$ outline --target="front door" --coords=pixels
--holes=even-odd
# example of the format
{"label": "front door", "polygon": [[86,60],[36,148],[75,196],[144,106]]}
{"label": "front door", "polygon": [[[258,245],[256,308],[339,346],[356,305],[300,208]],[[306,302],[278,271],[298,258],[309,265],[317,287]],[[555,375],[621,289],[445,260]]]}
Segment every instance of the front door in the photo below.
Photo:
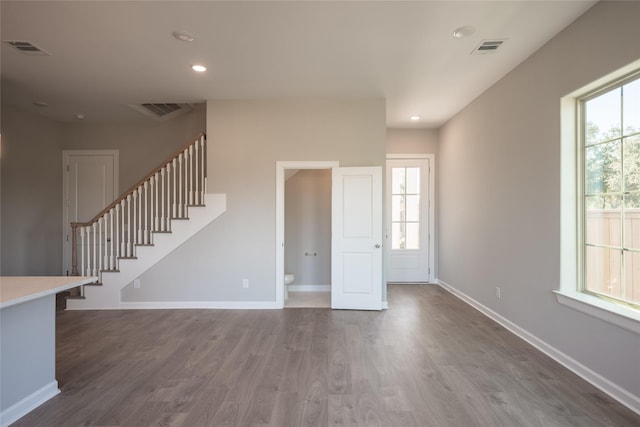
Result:
{"label": "front door", "polygon": [[382,306],[382,202],[382,167],[339,167],[332,169],[332,270],[331,305],[333,309],[381,310]]}
{"label": "front door", "polygon": [[63,274],[71,275],[71,222],[85,222],[90,220],[114,200],[118,189],[117,178],[118,150],[68,150],[63,152],[63,195],[64,199],[63,208]]}
{"label": "front door", "polygon": [[387,260],[387,282],[428,282],[430,278],[429,205],[429,158],[414,158],[412,159],[387,159],[387,231],[388,235]]}

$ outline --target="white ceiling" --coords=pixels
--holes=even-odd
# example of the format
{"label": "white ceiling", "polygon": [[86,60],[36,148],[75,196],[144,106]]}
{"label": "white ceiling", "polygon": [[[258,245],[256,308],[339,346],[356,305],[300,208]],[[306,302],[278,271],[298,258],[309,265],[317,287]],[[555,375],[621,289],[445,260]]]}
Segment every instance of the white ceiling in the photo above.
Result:
{"label": "white ceiling", "polygon": [[[129,1],[12,2],[1,1],[1,40],[26,40],[49,52],[50,56],[28,56],[3,43],[1,49],[2,97],[7,104],[20,106],[58,120],[73,121],[76,113],[84,113],[87,121],[112,121],[151,120],[128,106],[145,102],[203,102],[209,99],[241,99],[299,97],[365,97],[386,98],[389,127],[435,127],[442,124],[593,5],[596,1],[477,1],[297,2]],[[500,51],[486,55],[469,54],[484,39],[507,39]],[[475,35],[460,40],[451,36],[454,29],[467,25],[476,27]],[[193,43],[180,42],[171,36],[174,30],[186,30],[195,36]],[[189,67],[196,62],[208,66],[206,74],[196,74]],[[32,105],[35,100],[48,102],[48,109]],[[411,123],[410,115],[421,115],[422,121]]]}

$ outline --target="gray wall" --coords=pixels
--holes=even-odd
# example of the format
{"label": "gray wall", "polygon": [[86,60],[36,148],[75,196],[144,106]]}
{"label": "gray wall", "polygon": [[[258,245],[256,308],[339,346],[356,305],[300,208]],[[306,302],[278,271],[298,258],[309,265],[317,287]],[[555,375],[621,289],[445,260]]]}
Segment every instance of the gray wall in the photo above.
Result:
{"label": "gray wall", "polygon": [[1,197],[1,263],[0,274],[5,275],[62,275],[62,149],[119,149],[120,153],[119,193],[129,188],[177,149],[198,134],[206,130],[206,106],[202,104],[189,114],[164,122],[149,121],[135,124],[58,123],[26,111],[4,105],[2,110]]}
{"label": "gray wall", "polygon": [[386,150],[387,154],[438,154],[438,130],[426,128],[388,128],[387,133]]}
{"label": "gray wall", "polygon": [[165,160],[181,146],[187,143],[194,137],[206,130],[206,104],[195,105],[193,112],[162,122],[158,122],[151,120],[139,123],[104,124],[76,123],[64,126],[62,136],[62,148],[66,150],[83,149],[83,150],[100,149],[119,150],[119,159],[120,167],[118,196],[126,191],[147,175],[152,170]]}
{"label": "gray wall", "polygon": [[[445,125],[440,131],[439,152],[439,219],[439,278],[609,380],[640,397],[640,341],[638,335],[558,304],[552,291],[560,288],[560,98],[610,72],[640,58],[640,24],[640,2],[603,2],[598,4],[487,91]],[[495,286],[502,288],[502,299],[495,298]]]}
{"label": "gray wall", "polygon": [[[331,193],[332,181],[331,170],[301,170],[285,182],[285,271],[295,274],[295,280],[294,285],[331,285]],[[308,253],[317,255],[313,256],[304,255]]]}
{"label": "gray wall", "polygon": [[[341,166],[383,166],[385,162],[385,101],[380,100],[301,99],[297,100],[231,101],[210,101],[207,106],[208,162],[208,192],[227,194],[227,211],[199,233],[142,276],[140,289],[125,288],[122,293],[123,301],[242,301],[275,302],[275,191],[276,161],[340,161]],[[248,289],[242,289],[242,281],[245,277],[251,283]]]}
{"label": "gray wall", "polygon": [[61,140],[62,126],[54,121],[33,115],[25,111],[3,106],[2,113],[1,194],[1,270],[1,274],[9,276],[20,275],[60,275],[62,268],[62,179]]}

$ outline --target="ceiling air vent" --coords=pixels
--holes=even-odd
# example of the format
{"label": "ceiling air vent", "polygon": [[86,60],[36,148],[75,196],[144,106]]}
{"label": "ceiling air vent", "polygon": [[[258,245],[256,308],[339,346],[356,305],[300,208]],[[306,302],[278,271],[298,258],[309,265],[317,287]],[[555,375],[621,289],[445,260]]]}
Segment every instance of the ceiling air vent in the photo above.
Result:
{"label": "ceiling air vent", "polygon": [[51,54],[43,50],[32,43],[27,41],[4,41],[8,44],[21,52],[25,54],[31,55],[35,55],[48,56]]}
{"label": "ceiling air vent", "polygon": [[183,103],[144,103],[137,105],[131,105],[131,107],[148,116],[160,121],[162,121],[170,119],[192,111],[193,109],[191,105]]}
{"label": "ceiling air vent", "polygon": [[473,50],[472,54],[482,54],[493,53],[497,51],[503,44],[506,40],[484,40]]}

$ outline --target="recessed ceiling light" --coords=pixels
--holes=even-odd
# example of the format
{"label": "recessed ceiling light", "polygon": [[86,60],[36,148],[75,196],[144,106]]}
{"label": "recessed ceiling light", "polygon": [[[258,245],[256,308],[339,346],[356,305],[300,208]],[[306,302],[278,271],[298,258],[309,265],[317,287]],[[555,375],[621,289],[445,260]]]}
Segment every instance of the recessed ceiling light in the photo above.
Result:
{"label": "recessed ceiling light", "polygon": [[85,119],[85,114],[81,113],[77,113],[75,116],[75,118],[81,120]]}
{"label": "recessed ceiling light", "polygon": [[32,102],[34,103],[33,104],[38,107],[42,107],[44,108],[50,106],[44,101],[40,100],[36,100]]}
{"label": "recessed ceiling light", "polygon": [[417,121],[421,119],[421,117],[416,115],[412,116],[410,118],[411,121]]}
{"label": "recessed ceiling light", "polygon": [[194,36],[186,31],[181,30],[179,31],[174,31],[172,34],[175,38],[181,41],[186,42],[190,42],[194,40]]}
{"label": "recessed ceiling light", "polygon": [[203,72],[207,70],[207,68],[205,66],[196,64],[197,65],[192,65],[192,69],[197,72]]}
{"label": "recessed ceiling light", "polygon": [[467,37],[471,35],[475,32],[475,28],[472,26],[463,26],[453,31],[453,37],[458,38],[462,38]]}

